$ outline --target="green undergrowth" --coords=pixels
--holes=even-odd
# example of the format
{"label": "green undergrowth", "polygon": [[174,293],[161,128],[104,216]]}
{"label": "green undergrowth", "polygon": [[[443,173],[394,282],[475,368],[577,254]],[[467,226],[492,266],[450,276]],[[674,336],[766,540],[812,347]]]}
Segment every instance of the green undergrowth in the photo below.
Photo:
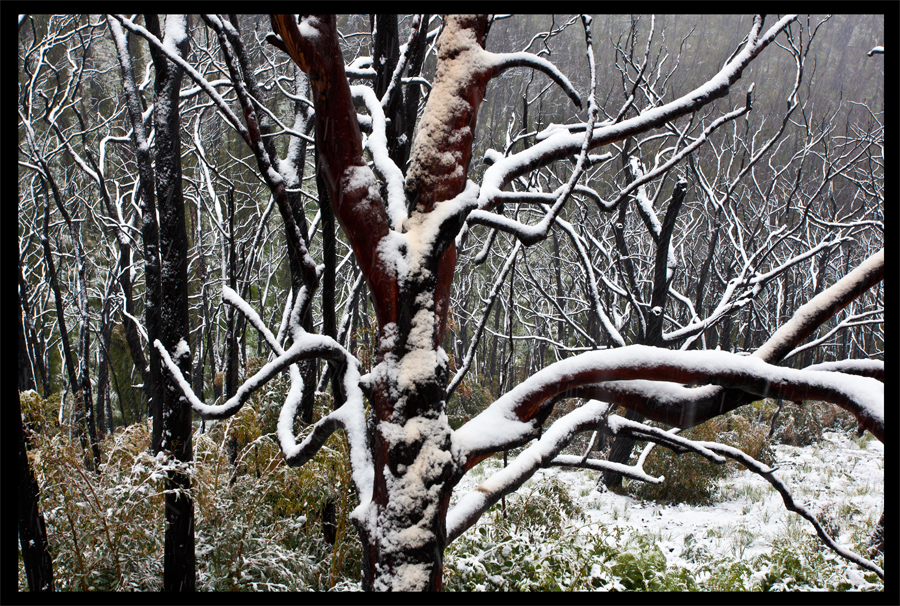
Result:
{"label": "green undergrowth", "polygon": [[[230,420],[208,424],[206,433],[194,432],[194,462],[191,472],[195,517],[196,588],[200,591],[317,591],[358,588],[361,567],[359,537],[347,518],[357,503],[351,485],[346,442],[341,432],[332,435],[315,459],[299,469],[285,466],[274,434],[276,417],[272,412],[287,386],[276,380]],[[142,423],[119,429],[101,443],[102,462],[99,474],[85,470],[83,449],[65,430],[45,418],[29,420],[42,431],[29,432],[31,462],[40,486],[41,501],[53,563],[55,589],[62,591],[161,591],[164,538],[163,505],[166,472],[174,464],[162,455],[150,455],[150,425]],[[329,526],[334,543],[326,541],[322,522],[329,502],[335,515]],[[55,403],[29,402],[29,412],[53,411]],[[317,418],[332,406],[328,396],[319,396],[316,405]],[[19,591],[26,590],[23,567],[19,558]]]}
{"label": "green undergrowth", "polygon": [[[873,572],[861,571],[830,551],[804,528],[805,522],[797,520],[772,539],[772,547],[768,552],[747,558],[724,559],[687,537],[678,563],[669,561],[663,551],[669,540],[655,531],[588,523],[581,507],[569,496],[565,484],[553,476],[534,480],[519,494],[509,495],[505,509],[498,503],[473,527],[451,544],[445,553],[444,588],[450,591],[706,591],[883,590],[883,584]],[[865,537],[861,535],[852,547],[858,553],[865,553]],[[883,567],[883,556],[878,556],[874,561]]]}
{"label": "green undergrowth", "polygon": [[[592,523],[568,485],[555,475],[540,475],[498,504],[447,549],[443,576],[445,589],[473,591],[654,591],[839,590],[884,588],[874,574],[860,572],[822,546],[801,521],[786,525],[766,553],[746,557],[740,552],[731,560],[714,555],[688,537],[677,560],[666,551],[669,538],[653,531]],[[277,414],[288,387],[283,380],[273,381],[230,420],[208,424],[205,432],[195,432],[191,491],[195,506],[195,541],[198,591],[310,591],[359,589],[361,550],[357,533],[347,519],[356,504],[351,485],[346,442],[340,432],[330,437],[317,457],[299,469],[285,466],[274,435]],[[56,422],[60,404],[29,394],[24,407],[32,466],[38,479],[58,591],[157,591],[162,589],[164,481],[172,462],[149,453],[150,427],[145,422],[120,429],[103,441],[100,474],[87,470],[81,444]],[[695,439],[722,439],[767,462],[767,449],[746,415],[724,418],[713,426],[695,428]],[[647,472],[667,476],[667,483],[693,482],[711,469],[727,474],[733,467],[712,465],[693,455],[672,455],[658,447],[659,461],[648,460]],[[851,513],[846,504],[835,503],[823,521],[838,528]],[[865,553],[866,532],[854,529],[848,536],[856,553]],[[315,417],[332,408],[329,396],[317,395]],[[332,508],[335,515],[330,521],[333,546],[323,531],[323,520]],[[680,472],[673,467],[694,458],[696,467]],[[19,590],[27,588],[19,557]],[[711,490],[702,498],[714,500],[724,495]],[[671,487],[659,500],[678,498]],[[860,521],[859,528],[870,528],[875,518]],[[479,466],[471,472],[476,478],[485,471]],[[669,466],[656,473],[652,465]],[[855,440],[864,448],[866,437]],[[294,432],[304,434],[298,422]]]}

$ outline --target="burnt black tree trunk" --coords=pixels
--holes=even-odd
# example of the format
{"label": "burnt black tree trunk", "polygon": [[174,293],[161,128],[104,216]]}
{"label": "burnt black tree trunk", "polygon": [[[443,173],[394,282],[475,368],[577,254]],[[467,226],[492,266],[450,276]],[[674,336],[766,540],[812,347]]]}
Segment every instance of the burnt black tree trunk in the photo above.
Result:
{"label": "burnt black tree trunk", "polygon": [[25,391],[31,389],[35,389],[35,379],[29,354],[24,321],[25,314],[23,310],[24,308],[26,295],[24,291],[24,287],[25,283],[22,275],[21,256],[18,261],[18,279],[19,289],[18,296],[19,302],[18,351],[17,355],[18,369],[18,391]]}
{"label": "burnt black tree trunk", "polygon": [[[647,320],[644,335],[643,344],[655,347],[664,346],[662,335],[665,305],[672,276],[670,276],[667,262],[670,242],[675,223],[686,193],[686,183],[680,180],[675,186],[656,244],[656,251],[653,289],[651,294],[650,311],[646,316]],[[612,443],[608,460],[617,463],[627,463],[635,445],[635,441],[623,436],[615,439]],[[622,474],[612,471],[605,471],[603,477],[604,484],[609,487],[621,486]],[[643,422],[644,418],[640,413],[630,409],[625,412],[625,418],[638,422]]]}
{"label": "burnt black tree trunk", "polygon": [[[28,461],[21,410],[21,403],[17,392],[17,467],[18,523],[20,542],[29,591],[53,591],[52,576],[52,562],[48,547],[44,519],[38,509],[39,497],[39,489]],[[22,293],[19,292],[19,346],[18,359],[19,372],[18,391],[33,389],[35,385],[26,351],[23,321]],[[20,258],[19,273],[21,284],[21,262]]]}
{"label": "burnt black tree trunk", "polygon": [[[172,356],[185,378],[190,381],[191,368],[187,278],[187,240],[182,182],[179,99],[183,70],[167,60],[162,53],[153,48],[151,52],[156,72],[154,118],[156,133],[156,193],[159,216],[160,285],[160,343]],[[190,477],[181,471],[171,471],[167,474],[165,504],[164,578],[163,585],[165,591],[193,591],[195,587],[195,571],[193,503],[186,491],[190,489]],[[161,373],[162,406],[159,421],[161,437],[160,447],[178,462],[185,463],[192,461],[192,411],[170,373]],[[182,57],[187,55],[190,41],[187,31],[189,24],[185,23],[183,28],[166,26],[166,37]],[[159,37],[160,26],[158,17],[149,17],[148,29]],[[168,15],[167,19],[188,19],[183,16]]]}
{"label": "burnt black tree trunk", "polygon": [[[336,248],[335,219],[324,178],[321,174],[318,161],[319,153],[317,148],[316,176],[321,218],[323,258],[325,266],[321,281],[322,299],[322,315],[323,319],[322,334],[335,339],[337,335],[335,303],[335,288]],[[346,397],[341,383],[342,369],[337,363],[329,362],[328,374],[331,380],[333,400],[333,405],[335,409],[344,403]]]}
{"label": "burnt black tree trunk", "polygon": [[[63,305],[63,299],[56,274],[56,269],[49,238],[49,223],[50,219],[49,200],[46,184],[42,178],[42,187],[45,198],[44,223],[41,240],[51,288],[54,296],[65,365],[70,388],[75,392],[75,400],[74,405],[77,412],[80,408],[83,396],[76,373],[74,356],[72,352],[67,329]],[[76,432],[84,449],[89,448],[83,429]]]}
{"label": "burnt black tree trunk", "polygon": [[[125,101],[132,130],[131,134],[140,181],[139,194],[140,202],[142,249],[145,265],[145,326],[149,343],[149,365],[144,358],[135,322],[123,314],[123,322],[126,338],[134,364],[141,376],[145,397],[147,401],[147,413],[152,414],[156,409],[156,389],[160,368],[159,354],[152,344],[159,334],[159,309],[158,304],[159,278],[158,231],[154,193],[155,177],[147,139],[148,135],[142,116],[142,104],[139,98],[127,40],[127,33],[123,32],[114,20],[109,20],[109,27],[121,35],[116,37],[124,42],[116,48],[120,65]],[[129,246],[120,248],[120,282],[124,297],[125,311],[134,318],[132,289],[129,270],[131,251]],[[152,449],[154,453],[158,451],[159,436],[154,434]],[[146,21],[149,27],[152,18],[148,17]]]}
{"label": "burnt black tree trunk", "polygon": [[29,591],[53,591],[52,562],[48,546],[44,519],[38,508],[39,500],[39,488],[28,462],[21,411],[21,404],[17,392],[17,449],[18,526],[20,542]]}

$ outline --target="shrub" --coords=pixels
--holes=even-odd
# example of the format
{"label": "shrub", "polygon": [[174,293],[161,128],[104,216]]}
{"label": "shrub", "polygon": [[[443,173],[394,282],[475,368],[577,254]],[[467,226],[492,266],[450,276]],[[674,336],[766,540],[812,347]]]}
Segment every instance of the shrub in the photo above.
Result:
{"label": "shrub", "polygon": [[[301,469],[286,467],[273,435],[262,433],[265,418],[256,409],[267,407],[268,390],[263,390],[231,420],[211,424],[208,433],[194,433],[194,461],[190,468],[195,509],[195,547],[198,590],[327,590],[335,587],[356,588],[360,576],[361,552],[357,533],[350,528],[349,514],[357,504],[351,484],[346,442],[342,434],[332,435],[316,458]],[[161,591],[164,531],[163,493],[166,470],[173,466],[164,455],[150,456],[151,429],[145,422],[117,430],[102,442],[103,461],[98,474],[85,470],[82,446],[63,432],[34,434],[30,455],[41,490],[41,506],[45,519],[58,591]],[[334,502],[336,535],[334,546],[323,540],[320,513],[328,500]],[[45,427],[54,408],[34,398],[28,411]],[[226,445],[229,436],[241,438],[234,467],[229,461]],[[327,398],[317,397],[317,414],[330,404]],[[19,590],[25,589],[21,558]]]}
{"label": "shrub", "polygon": [[[637,498],[662,502],[707,505],[712,503],[719,481],[740,465],[730,460],[726,465],[715,464],[694,453],[679,454],[664,447],[655,446],[645,462],[644,469],[651,476],[665,476],[665,481],[657,485],[641,482],[627,481],[627,491]],[[772,462],[773,456],[767,442],[767,429],[764,425],[752,423],[745,415],[733,413],[715,418],[681,433],[682,437],[698,441],[715,441],[740,449],[752,457],[765,463]]]}
{"label": "shrub", "polygon": [[785,402],[775,423],[775,430],[771,438],[780,443],[796,446],[806,446],[822,439],[823,431],[827,429],[849,430],[858,426],[855,418],[848,412],[836,405],[825,402],[812,401],[799,404]]}
{"label": "shrub", "polygon": [[39,433],[49,436],[57,433],[59,426],[58,418],[60,407],[60,393],[54,393],[45,399],[32,389],[19,393],[20,402],[26,439],[31,440],[34,433]]}
{"label": "shrub", "polygon": [[449,400],[447,407],[448,420],[452,429],[457,429],[471,418],[484,410],[494,399],[489,388],[469,377],[461,382]]}

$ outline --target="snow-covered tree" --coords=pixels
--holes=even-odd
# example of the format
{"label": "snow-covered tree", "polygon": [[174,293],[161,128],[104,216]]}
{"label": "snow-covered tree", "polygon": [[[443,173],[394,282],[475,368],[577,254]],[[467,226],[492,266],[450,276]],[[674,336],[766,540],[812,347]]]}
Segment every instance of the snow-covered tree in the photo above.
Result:
{"label": "snow-covered tree", "polygon": [[[678,88],[668,81],[683,57],[667,68],[665,47],[653,47],[654,21],[642,52],[636,21],[625,42],[612,43],[621,106],[601,99],[590,16],[581,16],[585,54],[576,68],[580,90],[547,54],[528,50],[576,28],[578,17],[539,34],[523,52],[487,51],[489,32],[504,20],[486,15],[414,16],[401,42],[396,15],[372,18],[373,50],[354,54],[334,15],[273,15],[251,45],[236,16],[203,15],[205,52],[191,54],[131,17],[106,17],[118,53],[137,165],[145,173],[150,134],[144,133],[139,76],[129,63],[129,35],[144,38],[158,67],[161,57],[185,74],[180,99],[184,148],[199,177],[184,196],[197,210],[195,252],[171,249],[163,262],[220,259],[221,298],[239,317],[228,316],[222,367],[237,363],[239,322],[250,323],[268,350],[266,363],[238,385],[236,368],[220,401],[206,403],[202,371],[218,324],[200,284],[200,329],[191,377],[189,339],[162,332],[147,355],[152,368],[156,354],[188,404],[206,421],[235,415],[261,386],[287,372],[291,385],[280,412],[278,439],[287,465],[309,462],[333,432],[344,430],[359,505],[350,515],[363,543],[363,588],[370,590],[440,590],[444,549],[493,505],[547,465],[585,467],[654,482],[639,466],[562,453],[580,433],[654,442],[720,462],[733,457],[768,479],[785,497],[786,505],[810,519],[828,546],[882,575],[880,568],[837,545],[767,467],[724,445],[695,443],[638,421],[642,418],[685,429],[764,397],[835,402],[880,440],[884,439],[883,363],[849,359],[851,350],[878,357],[877,345],[858,330],[883,316],[880,295],[869,292],[883,279],[883,159],[880,114],[873,112],[838,136],[833,112],[821,119],[803,92],[810,43],[819,27],[786,15],[769,24],[759,15],[723,57],[705,56],[690,69],[700,80]],[[493,401],[454,430],[447,407],[488,341],[507,352]],[[739,90],[764,52],[785,51],[795,76],[767,121],[751,122],[759,80]],[[507,135],[480,137],[479,115],[490,81],[522,72],[545,79],[536,97],[516,79],[521,106],[489,125]],[[851,310],[811,348],[852,333],[857,340],[814,368],[792,368],[779,362],[802,358],[803,342],[847,305]],[[459,479],[486,457],[525,446],[509,465],[449,506]],[[272,241],[285,244],[291,285],[273,306],[261,258]],[[236,159],[231,149],[213,149],[200,133],[208,115],[231,127],[251,157]],[[219,206],[234,166],[272,200]],[[367,361],[349,325],[365,321],[365,291],[374,309],[374,357]],[[317,214],[311,221],[304,207],[307,144],[314,144]],[[312,419],[312,395],[330,379],[335,409]],[[120,209],[112,218],[124,247],[132,236]],[[549,422],[559,401],[579,398],[573,411]],[[516,358],[515,343],[530,339],[535,350]],[[313,233],[321,229],[322,263],[317,264]],[[343,265],[354,268],[346,285],[335,283]],[[134,204],[147,228],[152,206]],[[33,123],[28,108],[19,115],[27,127]],[[320,361],[331,369],[316,382]],[[296,435],[297,417],[311,423]],[[281,104],[267,104],[277,87]],[[274,207],[282,222],[272,229]]]}

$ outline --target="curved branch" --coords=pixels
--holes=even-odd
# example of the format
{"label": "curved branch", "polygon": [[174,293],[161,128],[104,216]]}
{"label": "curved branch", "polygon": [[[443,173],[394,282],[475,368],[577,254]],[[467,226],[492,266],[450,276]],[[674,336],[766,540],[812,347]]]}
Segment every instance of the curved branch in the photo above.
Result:
{"label": "curved branch", "polygon": [[[692,427],[720,414],[733,410],[759,398],[741,390],[709,385],[698,388],[691,388],[678,384],[656,381],[608,381],[602,384],[584,385],[569,391],[569,396],[604,399],[636,411],[656,421],[684,428]],[[883,278],[883,250],[873,256],[800,309],[784,327],[793,324],[793,328],[777,331],[753,356],[772,364],[780,362],[784,353],[788,352],[834,314]],[[853,372],[865,376],[878,377],[867,372]],[[806,370],[840,370],[831,367]]]}
{"label": "curved branch", "polygon": [[536,55],[525,52],[515,52],[513,53],[492,53],[492,72],[490,78],[499,75],[508,69],[516,67],[529,67],[545,74],[559,86],[579,109],[583,108],[580,96],[566,76],[552,63]]}
{"label": "curved branch", "polygon": [[[743,49],[704,84],[678,99],[647,111],[636,117],[613,124],[605,123],[593,126],[590,142],[591,148],[610,144],[648,131],[678,118],[695,112],[712,101],[728,94],[731,86],[741,77],[743,69],[752,62],[766,46],[795,19],[795,14],[781,19],[761,37],[757,37],[763,21],[759,15],[754,18],[754,26]],[[579,150],[585,135],[565,129],[558,129],[555,133],[530,148],[506,158],[487,169],[484,176],[479,208],[486,208],[490,205],[494,194],[515,178],[558,160],[565,158]]]}
{"label": "curved branch", "polygon": [[[623,434],[655,442],[676,450],[695,452],[716,463],[724,463],[725,459],[710,449],[674,434],[614,415],[609,416],[610,404],[593,400],[560,418],[537,440],[516,457],[511,464],[492,475],[474,490],[461,497],[456,506],[447,513],[447,543],[451,542],[477,521],[483,513],[504,496],[515,491],[530,478],[539,468],[569,463],[586,464],[582,457],[557,457],[558,453],[569,444],[573,436],[577,433],[596,428],[613,435]],[[639,468],[625,467],[625,474],[657,484],[662,479],[649,477]]]}
{"label": "curved branch", "polygon": [[347,367],[356,367],[355,358],[341,346],[328,337],[322,335],[306,334],[303,339],[296,342],[281,355],[263,367],[240,386],[234,396],[221,405],[208,405],[199,400],[163,345],[159,340],[154,341],[154,345],[161,354],[164,364],[181,388],[192,407],[205,420],[219,420],[235,415],[251,395],[279,373],[300,360],[319,358],[345,363],[352,361]]}
{"label": "curved branch", "polygon": [[[734,388],[763,397],[778,397],[791,400],[818,399],[835,403],[851,412],[861,424],[880,440],[884,440],[884,385],[872,379],[832,373],[797,370],[770,365],[756,358],[717,351],[674,351],[637,345],[617,349],[586,353],[551,365],[532,376],[489,406],[487,410],[458,429],[454,435],[454,447],[467,468],[491,453],[505,449],[506,445],[527,437],[537,430],[558,396],[602,398],[603,381],[646,380],[681,383],[700,382]],[[715,397],[704,407],[693,406],[682,397],[669,402],[664,384],[643,387],[658,389],[656,402],[634,405],[644,416],[678,426],[695,424],[722,414],[723,408],[709,405],[717,401]],[[676,385],[680,392],[694,390]],[[695,391],[709,391],[714,388],[705,387]],[[714,394],[702,393],[708,398]]]}

